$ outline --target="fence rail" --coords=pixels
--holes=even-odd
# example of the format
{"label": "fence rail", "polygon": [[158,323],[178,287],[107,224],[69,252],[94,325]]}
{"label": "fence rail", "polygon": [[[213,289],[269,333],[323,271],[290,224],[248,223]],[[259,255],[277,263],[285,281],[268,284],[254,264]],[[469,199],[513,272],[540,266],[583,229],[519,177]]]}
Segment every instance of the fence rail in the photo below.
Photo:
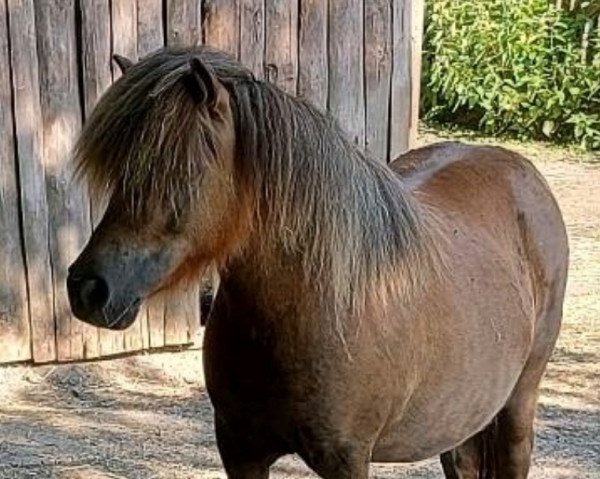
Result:
{"label": "fence rail", "polygon": [[305,95],[320,107],[331,110],[354,141],[385,162],[407,149],[416,131],[420,74],[420,54],[423,1],[411,0],[4,0],[0,1],[0,329],[0,362],[29,361],[40,362],[88,359],[150,348],[195,343],[199,338],[198,286],[165,299],[154,299],[144,307],[140,320],[125,333],[100,331],[71,317],[64,284],[67,268],[102,215],[98,205],[90,205],[80,187],[72,181],[68,158],[74,139],[99,97],[120,74],[109,59],[114,52],[136,59],[164,45],[207,43],[234,54],[259,76],[272,81],[291,94]]}

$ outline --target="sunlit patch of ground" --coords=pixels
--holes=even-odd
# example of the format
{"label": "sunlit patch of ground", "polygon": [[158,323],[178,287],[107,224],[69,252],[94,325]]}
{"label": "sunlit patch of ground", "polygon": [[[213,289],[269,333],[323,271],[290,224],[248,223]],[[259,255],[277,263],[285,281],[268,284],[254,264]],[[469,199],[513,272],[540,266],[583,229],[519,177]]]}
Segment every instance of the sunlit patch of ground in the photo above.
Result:
{"label": "sunlit patch of ground", "polygon": [[[120,479],[125,478],[204,479],[225,477],[216,451],[211,407],[203,387],[201,357],[197,350],[181,353],[154,354],[94,363],[33,368],[16,367],[0,369],[0,478]],[[502,145],[519,151],[534,161],[546,177],[558,199],[568,227],[571,245],[571,268],[562,334],[542,387],[537,426],[537,445],[531,477],[535,479],[600,479],[600,191],[600,156],[585,155],[566,149],[514,142]],[[375,465],[370,476],[380,479],[403,478],[442,478],[441,470],[436,459],[415,465]],[[291,479],[314,477],[298,459],[290,458],[277,464],[272,476]],[[439,134],[425,132],[420,141],[427,144],[442,139]],[[489,141],[470,138],[473,142]]]}

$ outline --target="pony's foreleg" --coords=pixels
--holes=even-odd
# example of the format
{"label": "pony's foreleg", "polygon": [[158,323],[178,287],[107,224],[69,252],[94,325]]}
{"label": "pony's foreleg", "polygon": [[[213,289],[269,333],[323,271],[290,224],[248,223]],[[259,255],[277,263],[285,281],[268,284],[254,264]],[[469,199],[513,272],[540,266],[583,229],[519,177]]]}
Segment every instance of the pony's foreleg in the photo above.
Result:
{"label": "pony's foreleg", "polygon": [[270,466],[283,454],[272,452],[275,450],[268,447],[266,442],[263,442],[262,438],[254,438],[250,437],[245,434],[231,431],[215,416],[215,429],[218,448],[228,479],[269,479]]}
{"label": "pony's foreleg", "polygon": [[368,479],[369,469],[369,455],[368,448],[358,447],[352,447],[348,445],[323,444],[319,445],[315,443],[310,446],[309,450],[299,454],[309,467],[315,471],[318,475],[324,479]]}

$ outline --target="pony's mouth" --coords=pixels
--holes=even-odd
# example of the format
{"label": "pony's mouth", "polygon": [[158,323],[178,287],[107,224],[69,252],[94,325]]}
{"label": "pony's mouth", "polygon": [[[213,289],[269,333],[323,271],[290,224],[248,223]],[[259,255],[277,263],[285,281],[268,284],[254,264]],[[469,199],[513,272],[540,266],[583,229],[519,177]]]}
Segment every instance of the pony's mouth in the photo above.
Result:
{"label": "pony's mouth", "polygon": [[140,309],[141,299],[136,298],[117,315],[113,317],[109,316],[103,308],[102,312],[103,322],[104,324],[99,326],[113,330],[123,330],[131,326],[135,320]]}
{"label": "pony's mouth", "polygon": [[126,329],[134,323],[140,308],[142,300],[140,298],[136,298],[123,307],[119,307],[109,304],[95,311],[83,314],[75,308],[72,308],[74,315],[79,319],[87,323],[100,328],[118,331]]}

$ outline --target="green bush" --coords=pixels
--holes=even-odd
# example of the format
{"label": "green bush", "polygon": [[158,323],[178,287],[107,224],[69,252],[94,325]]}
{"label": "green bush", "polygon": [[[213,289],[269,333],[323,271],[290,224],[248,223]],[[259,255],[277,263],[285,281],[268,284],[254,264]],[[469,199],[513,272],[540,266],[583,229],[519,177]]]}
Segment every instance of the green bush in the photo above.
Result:
{"label": "green bush", "polygon": [[[576,142],[589,149],[600,148],[600,28],[597,21],[591,22],[592,14],[585,2],[575,11],[558,10],[547,0],[429,0],[427,4],[426,28],[424,44],[423,116],[426,121],[449,123],[480,130],[487,134],[509,134],[524,138],[547,138],[563,142]],[[588,49],[582,50],[582,38],[586,28],[590,31]]]}

